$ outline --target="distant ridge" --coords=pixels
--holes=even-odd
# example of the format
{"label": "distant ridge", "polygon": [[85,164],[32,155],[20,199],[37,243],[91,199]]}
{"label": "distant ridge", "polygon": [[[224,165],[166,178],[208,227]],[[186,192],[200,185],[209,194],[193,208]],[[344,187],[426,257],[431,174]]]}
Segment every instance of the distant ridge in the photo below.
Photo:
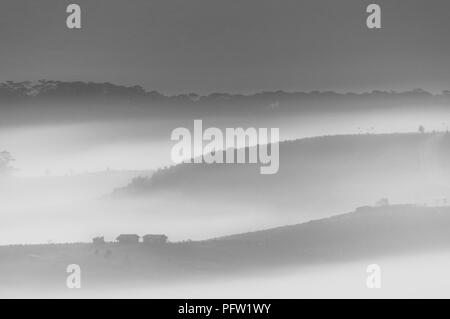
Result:
{"label": "distant ridge", "polygon": [[156,91],[147,91],[141,86],[137,85],[131,86],[119,85],[107,82],[59,81],[55,80],[40,80],[36,82],[28,81],[7,81],[0,84],[0,98],[32,98],[85,97],[97,97],[101,96],[156,99],[162,100],[166,99],[197,103],[205,101],[217,100],[240,99],[278,98],[295,99],[301,98],[360,97],[441,97],[450,98],[450,90],[446,90],[439,94],[433,94],[425,90],[418,88],[405,91],[385,91],[375,90],[370,92],[354,93],[350,92],[342,93],[331,91],[287,92],[282,90],[272,91],[264,91],[252,94],[235,94],[231,93],[217,92],[206,95],[201,95],[194,93],[187,93],[171,95],[165,95]]}
{"label": "distant ridge", "polygon": [[397,111],[403,114],[416,111],[439,112],[450,110],[450,91],[445,91],[439,94],[433,94],[422,89],[415,89],[403,92],[385,91],[375,91],[363,93],[340,93],[328,91],[296,92],[277,91],[248,94],[213,93],[206,95],[191,93],[172,95],[165,95],[156,91],[146,91],[142,86],[125,86],[108,83],[51,81],[42,80],[35,83],[29,82],[14,82],[10,81],[0,84],[0,126],[16,125],[117,120],[122,121],[140,119],[190,119],[223,116],[254,120],[309,115],[318,116],[336,114],[353,116],[361,112],[385,112]]}
{"label": "distant ridge", "polygon": [[[400,237],[407,232],[411,235],[416,231],[416,240],[420,240],[426,231],[427,233],[427,240],[430,240],[428,232],[432,232],[437,231],[434,235],[438,237],[442,236],[446,239],[449,250],[450,248],[450,206],[431,207],[409,204],[394,204],[396,205],[376,206],[362,206],[351,212],[320,219],[313,220],[300,224],[284,226],[251,232],[220,237],[212,240],[232,240],[256,242],[259,241],[288,239],[291,236],[303,236],[321,237],[334,236],[339,237],[344,240],[358,234],[374,235],[378,232],[389,232],[391,236]],[[379,237],[380,242],[388,240],[385,238]],[[397,234],[390,233],[393,231],[397,232]]]}
{"label": "distant ridge", "polygon": [[[21,265],[29,263],[31,258],[40,260],[41,268],[33,267],[26,273],[8,272],[12,276],[30,276],[36,279],[35,275],[65,264],[68,256],[77,256],[77,260],[82,260],[88,271],[95,271],[100,263],[102,271],[98,274],[106,274],[104,278],[129,279],[131,274],[138,274],[139,280],[160,280],[162,276],[171,276],[176,273],[177,280],[200,273],[229,273],[237,271],[255,271],[280,267],[310,265],[324,265],[335,262],[344,262],[393,256],[399,256],[439,252],[450,252],[450,207],[427,207],[411,205],[393,205],[380,207],[361,207],[350,213],[294,225],[200,241],[175,242],[151,249],[145,245],[122,246],[114,243],[106,243],[104,249],[110,250],[114,260],[102,260],[91,251],[92,244],[82,243],[65,244],[0,246],[0,256],[9,256],[2,267],[20,259]],[[130,273],[127,267],[116,266],[130,255],[133,261],[133,269],[139,271]],[[183,276],[179,276],[181,268]],[[19,266],[11,269],[21,269]]]}
{"label": "distant ridge", "polygon": [[[278,173],[270,176],[260,175],[258,164],[181,164],[156,171],[152,177],[140,177],[114,192],[115,197],[124,198],[148,199],[164,195],[179,199],[194,200],[200,203],[210,200],[220,203],[236,202],[256,206],[261,211],[269,211],[276,215],[290,214],[302,220],[324,217],[333,212],[376,202],[381,198],[388,197],[393,201],[401,201],[418,203],[442,197],[450,198],[450,188],[445,181],[450,177],[450,133],[403,133],[401,134],[370,134],[327,136],[308,138],[280,143],[280,168]],[[209,213],[214,214],[213,208]]]}

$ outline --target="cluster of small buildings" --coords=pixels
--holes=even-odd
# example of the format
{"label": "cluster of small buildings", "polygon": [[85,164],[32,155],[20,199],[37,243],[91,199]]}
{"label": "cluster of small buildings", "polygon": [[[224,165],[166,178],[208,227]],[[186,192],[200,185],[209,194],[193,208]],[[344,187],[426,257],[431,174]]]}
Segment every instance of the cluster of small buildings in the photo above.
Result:
{"label": "cluster of small buildings", "polygon": [[[166,244],[168,240],[167,236],[163,234],[149,234],[142,236],[142,237],[142,244],[156,244],[160,245],[162,244]],[[141,243],[140,239],[141,239],[140,235],[132,234],[121,234],[115,240],[120,244],[124,244],[128,245],[133,244],[137,244]],[[103,237],[97,237],[93,239],[93,245],[100,245],[106,243]]]}

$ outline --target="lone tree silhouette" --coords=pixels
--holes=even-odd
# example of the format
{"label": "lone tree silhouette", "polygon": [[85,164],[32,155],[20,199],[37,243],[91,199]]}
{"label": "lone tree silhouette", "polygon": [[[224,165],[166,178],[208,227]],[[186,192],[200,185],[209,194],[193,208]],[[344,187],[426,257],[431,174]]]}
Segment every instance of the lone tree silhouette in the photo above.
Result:
{"label": "lone tree silhouette", "polygon": [[425,130],[424,126],[420,125],[418,131],[423,134],[424,132],[425,134]]}

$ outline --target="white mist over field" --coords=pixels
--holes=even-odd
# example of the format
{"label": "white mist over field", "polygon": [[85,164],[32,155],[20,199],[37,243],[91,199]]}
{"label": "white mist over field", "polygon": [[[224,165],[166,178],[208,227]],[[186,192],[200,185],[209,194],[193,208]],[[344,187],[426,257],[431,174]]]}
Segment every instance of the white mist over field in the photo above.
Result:
{"label": "white mist over field", "polygon": [[136,233],[142,235],[149,233],[166,233],[170,240],[202,239],[285,224],[282,216],[273,215],[261,205],[240,205],[232,203],[219,206],[213,200],[195,201],[180,194],[176,195],[177,201],[173,200],[173,196],[158,196],[147,199],[133,199],[125,200],[106,198],[114,188],[125,186],[135,176],[151,176],[151,172],[120,172],[110,171],[99,173],[61,177],[15,178],[2,181],[0,185],[0,202],[2,202],[0,232],[0,245],[42,243],[89,242],[94,236],[105,236],[106,241],[113,241],[120,233]]}
{"label": "white mist over field", "polygon": [[[163,283],[137,284],[131,287],[121,284],[116,285],[113,278],[108,288],[96,289],[82,288],[78,290],[61,289],[47,289],[43,287],[37,290],[24,289],[17,286],[12,286],[0,290],[0,297],[42,298],[134,298],[217,299],[271,299],[356,298],[360,299],[373,298],[447,298],[450,287],[450,279],[447,274],[450,266],[450,256],[448,252],[438,252],[409,256],[383,257],[341,263],[334,263],[326,265],[303,266],[295,267],[281,267],[274,270],[261,273],[256,272],[230,276],[219,276],[215,277],[203,276],[190,281],[181,279]],[[367,267],[372,264],[380,265],[381,272],[381,287],[377,289],[369,289],[367,285],[368,276]]]}
{"label": "white mist over field", "polygon": [[[178,127],[185,127],[193,131],[193,118],[173,120],[165,119],[119,120],[57,124],[24,125],[0,128],[0,148],[11,152],[17,161],[13,164],[17,169],[16,176],[28,177],[37,176],[61,176],[102,171],[106,169],[123,170],[145,170],[154,169],[174,164],[170,157],[171,149],[175,142],[170,139],[172,131]],[[264,118],[240,117],[207,117],[203,119],[203,129],[210,127],[218,127],[225,131],[226,127],[235,128],[280,128],[280,140],[291,140],[307,137],[329,135],[417,132],[419,126],[423,125],[428,131],[446,131],[449,124],[442,119],[449,118],[450,112],[442,110],[433,112],[424,111],[404,112],[399,108],[395,110],[382,112],[354,112],[351,116],[346,112],[329,112],[325,114],[305,114],[300,116]]]}
{"label": "white mist over field", "polygon": [[[0,27],[0,297],[71,297],[206,298],[448,297],[450,289],[450,129],[449,1],[383,0],[377,5],[367,5],[366,1],[180,0],[134,0],[130,6],[123,0],[78,0],[76,6],[53,0],[1,0]],[[366,289],[367,267],[370,263],[380,265],[382,289]],[[193,132],[198,123],[202,123],[202,132]]]}
{"label": "white mist over field", "polygon": [[[448,298],[448,292],[450,288],[450,279],[447,274],[450,266],[450,255],[447,251],[409,256],[383,257],[344,263],[299,267],[280,268],[264,274],[251,274],[238,276],[231,278],[224,277],[215,279],[207,279],[197,282],[187,282],[157,285],[150,287],[136,288],[124,291],[120,290],[111,290],[107,292],[93,292],[91,297],[100,296],[105,293],[108,298],[165,298],[194,299],[199,298],[268,299],[361,298]],[[367,285],[367,278],[371,275],[367,271],[367,267],[372,264],[380,265],[381,272],[381,289],[369,289]],[[67,297],[75,296],[68,293]]]}
{"label": "white mist over field", "polygon": [[[153,170],[165,165],[173,142],[169,140],[171,129],[184,125],[189,128],[193,123],[189,121],[176,121],[164,123],[152,138],[151,122],[123,123],[117,126],[96,123],[7,129],[2,130],[0,141],[17,159],[13,166],[24,170],[0,181],[0,246],[47,243],[88,242],[95,236],[105,236],[106,241],[111,242],[120,234],[166,234],[172,242],[206,239],[300,223],[353,211],[357,206],[372,205],[383,196],[388,196],[391,203],[424,203],[443,205],[442,201],[450,192],[447,156],[448,135],[440,117],[402,120],[400,115],[383,124],[381,116],[374,116],[365,122],[370,129],[347,129],[363,121],[363,116],[348,120],[342,116],[316,118],[313,126],[309,117],[295,120],[276,119],[234,121],[234,126],[279,127],[283,140],[309,136],[353,133],[348,136],[331,136],[288,143],[280,154],[280,176],[261,188],[253,182],[240,184],[235,171],[230,174],[217,169],[201,174],[180,170],[182,188],[176,174],[174,181],[162,174],[162,189],[149,190],[138,196],[111,196],[114,189],[126,187],[135,177],[152,176]],[[94,247],[60,249],[58,245],[46,245],[41,252],[33,253],[33,247],[19,246],[15,257],[34,265],[36,273],[48,262],[52,265],[65,265],[72,260],[95,264],[91,275],[109,281],[107,285],[73,292],[64,288],[65,268],[48,275],[57,278],[58,287],[44,287],[38,291],[22,288],[20,273],[27,269],[14,269],[15,279],[3,278],[0,296],[79,298],[93,297],[114,298],[349,298],[445,297],[450,285],[446,275],[450,259],[447,251],[432,251],[408,255],[384,256],[337,262],[327,262],[295,267],[288,264],[259,271],[224,274],[197,273],[193,278],[183,278],[183,271],[163,282],[114,284],[114,276],[102,275],[102,264],[115,269],[114,262],[121,262],[121,255],[115,251],[113,262],[94,255]],[[366,285],[368,264],[380,264],[382,271],[382,289],[368,289]],[[409,132],[417,130],[418,123],[441,132],[433,134],[373,134],[387,132]],[[185,269],[217,269],[221,262],[207,259],[204,263]],[[183,265],[166,258],[163,251],[161,256],[149,254],[144,258],[160,258],[171,267],[175,265],[183,269]],[[228,127],[229,121],[204,120],[204,126]],[[120,264],[125,274],[134,272]],[[17,280],[15,284],[8,286],[8,280]],[[4,267],[7,271],[12,264],[8,261]],[[14,253],[6,253],[7,258],[13,258]],[[301,153],[305,148],[313,153]],[[9,142],[12,136],[17,143]],[[377,176],[385,168],[385,174]]]}
{"label": "white mist over field", "polygon": [[[360,198],[350,198],[351,189],[343,190],[336,189],[337,193],[329,197],[343,197],[340,204],[313,199],[325,205],[319,209],[307,202],[293,208],[287,201],[282,210],[263,201],[232,201],[211,196],[208,190],[200,198],[170,191],[145,198],[137,198],[114,200],[104,197],[117,188],[126,186],[136,176],[150,176],[149,170],[171,165],[170,152],[175,142],[170,140],[170,133],[177,127],[193,128],[193,120],[147,120],[72,123],[68,124],[7,127],[0,129],[0,145],[17,159],[13,164],[17,170],[12,178],[0,180],[0,201],[1,205],[0,244],[87,241],[93,236],[102,235],[112,242],[119,233],[165,233],[173,240],[202,239],[302,222],[320,217],[347,212],[359,205],[373,204],[377,195],[370,195],[369,188],[398,190],[391,197],[392,202],[407,202],[428,201],[441,197],[442,190],[446,183],[446,175],[432,167],[427,173],[434,182],[428,183],[414,190],[400,180],[397,184],[383,185],[383,181],[368,186]],[[208,118],[203,120],[204,129],[208,127],[256,127],[280,127],[281,140],[291,140],[308,136],[343,134],[355,134],[417,131],[418,125],[423,125],[429,130],[444,130],[443,114],[420,112],[404,114],[399,110],[385,113],[355,113],[350,117],[344,114],[332,113],[300,116],[291,118],[280,117],[268,118]],[[281,152],[281,170],[286,155]],[[383,192],[373,192],[383,197]],[[210,191],[216,187],[210,184]],[[222,182],[217,179],[217,187]],[[310,187],[315,187],[312,179]]]}

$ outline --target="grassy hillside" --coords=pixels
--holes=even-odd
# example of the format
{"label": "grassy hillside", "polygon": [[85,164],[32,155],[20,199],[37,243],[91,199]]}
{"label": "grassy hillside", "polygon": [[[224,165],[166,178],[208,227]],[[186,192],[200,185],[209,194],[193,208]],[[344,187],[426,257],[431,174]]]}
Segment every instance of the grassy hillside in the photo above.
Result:
{"label": "grassy hillside", "polygon": [[246,202],[258,207],[268,208],[275,212],[290,212],[314,218],[338,211],[349,210],[353,207],[376,203],[378,199],[386,197],[393,202],[430,203],[437,199],[447,197],[450,193],[450,187],[447,182],[450,175],[450,134],[446,133],[412,134],[357,135],[316,137],[280,143],[280,168],[277,175],[259,175],[259,164],[183,164],[159,171],[153,177],[136,179],[126,187],[116,191],[116,195],[135,196],[142,198],[151,198],[162,193],[200,202],[212,198],[219,202]]}
{"label": "grassy hillside", "polygon": [[121,245],[113,243],[97,246],[85,244],[36,245],[0,247],[0,287],[16,286],[64,288],[67,264],[79,264],[83,270],[85,288],[92,289],[107,285],[176,281],[199,277],[221,276],[228,273],[255,273],[288,266],[325,265],[330,263],[379,258],[389,256],[398,256],[434,252],[447,252],[450,248],[450,207],[420,207],[408,205],[395,206],[375,208],[371,207],[361,208],[352,213],[296,225],[203,241],[171,243],[159,246],[145,245]]}

